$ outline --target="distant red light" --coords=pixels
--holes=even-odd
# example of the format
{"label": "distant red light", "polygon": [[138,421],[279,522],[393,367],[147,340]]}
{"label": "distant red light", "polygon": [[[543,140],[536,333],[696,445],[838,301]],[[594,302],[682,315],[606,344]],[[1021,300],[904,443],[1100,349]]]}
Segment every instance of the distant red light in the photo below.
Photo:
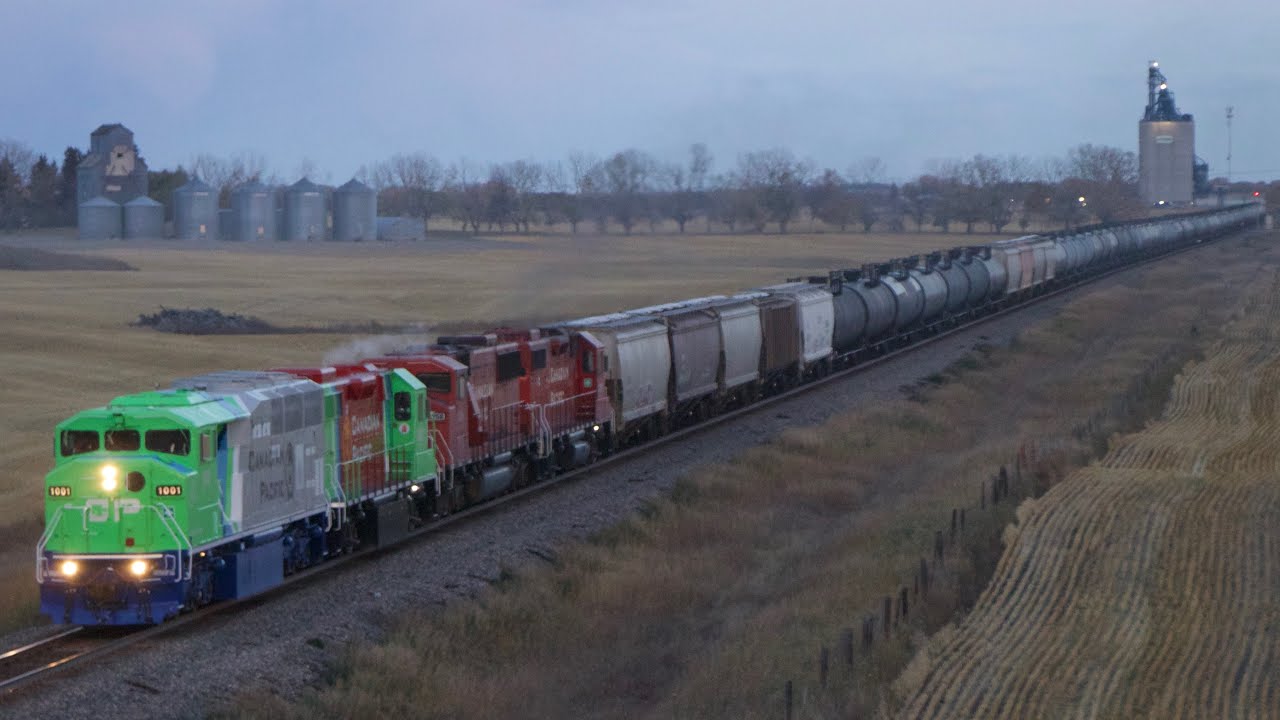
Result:
{"label": "distant red light", "polygon": [[134,547],[135,542],[133,537],[125,537],[125,547]]}
{"label": "distant red light", "polygon": [[1253,194],[1254,197],[1258,197],[1260,196],[1260,192],[1259,191],[1255,191]]}

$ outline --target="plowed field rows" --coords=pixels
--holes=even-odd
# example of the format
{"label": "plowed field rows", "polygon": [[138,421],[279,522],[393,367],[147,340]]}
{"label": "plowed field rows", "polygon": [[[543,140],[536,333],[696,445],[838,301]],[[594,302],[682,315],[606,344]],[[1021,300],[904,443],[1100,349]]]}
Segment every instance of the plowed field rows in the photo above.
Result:
{"label": "plowed field rows", "polygon": [[906,702],[905,717],[952,718],[962,717],[1245,718],[1280,717],[1280,276],[1250,304],[1204,361],[1187,366],[1176,382],[1162,420],[1116,443],[1106,457],[1020,509],[1020,526],[978,605],[933,662],[921,686]]}

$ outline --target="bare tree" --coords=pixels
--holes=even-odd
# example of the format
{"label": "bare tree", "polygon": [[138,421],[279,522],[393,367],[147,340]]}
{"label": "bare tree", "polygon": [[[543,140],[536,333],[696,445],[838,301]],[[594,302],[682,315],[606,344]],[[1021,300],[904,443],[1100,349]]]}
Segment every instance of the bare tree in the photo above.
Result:
{"label": "bare tree", "polygon": [[430,218],[439,213],[443,200],[441,190],[445,175],[443,167],[436,158],[424,152],[397,154],[373,167],[372,177],[374,186],[386,200],[383,204],[388,209],[413,217],[420,217],[423,221],[424,234],[428,232]]}
{"label": "bare tree", "polygon": [[251,151],[242,151],[227,157],[221,157],[206,153],[195,156],[190,163],[191,171],[211,186],[219,190],[219,201],[221,207],[229,207],[231,190],[242,183],[253,181],[273,182],[275,178],[268,176],[268,165],[264,155]]}
{"label": "bare tree", "polygon": [[520,226],[526,235],[530,232],[531,225],[536,216],[539,207],[538,192],[543,184],[545,169],[534,160],[517,160],[504,166],[504,175],[513,195],[511,219]]}
{"label": "bare tree", "polygon": [[446,176],[445,190],[451,215],[462,226],[463,230],[470,228],[474,235],[480,232],[480,224],[485,218],[488,203],[486,195],[485,184],[481,179],[480,170],[471,162],[464,158],[451,165]]}
{"label": "bare tree", "polygon": [[874,156],[865,156],[850,165],[847,175],[853,182],[868,185],[880,184],[886,182],[888,174],[887,167],[881,158]]}
{"label": "bare tree", "polygon": [[829,168],[824,170],[819,178],[808,187],[806,202],[813,217],[832,227],[838,226],[842,232],[846,231],[848,224],[855,221],[857,206],[844,178],[834,170]]}
{"label": "bare tree", "polygon": [[[784,149],[774,149],[760,152],[749,153],[740,157],[737,174],[739,187],[752,191],[758,196],[757,205],[763,210],[765,223],[770,220],[778,224],[780,234],[786,234],[790,222],[798,213],[803,203],[802,194],[810,172],[809,164],[795,158],[790,152]],[[763,230],[763,222],[751,223],[759,230]],[[741,218],[749,221],[758,218]]]}
{"label": "bare tree", "polygon": [[14,173],[24,182],[30,181],[31,171],[36,161],[36,155],[30,146],[17,140],[0,138],[0,159],[8,162]]}
{"label": "bare tree", "polygon": [[623,227],[625,234],[631,234],[634,225],[643,216],[645,209],[645,194],[649,189],[649,183],[655,163],[651,157],[641,151],[630,149],[616,154],[603,164],[605,187],[609,195],[610,215]]}
{"label": "bare tree", "polygon": [[1108,146],[1097,146],[1090,144],[1083,144],[1069,149],[1065,165],[1068,176],[1083,182],[1081,193],[1087,198],[1087,208],[1102,222],[1111,222],[1121,218],[1136,215],[1141,207],[1137,193],[1138,165],[1135,153]]}

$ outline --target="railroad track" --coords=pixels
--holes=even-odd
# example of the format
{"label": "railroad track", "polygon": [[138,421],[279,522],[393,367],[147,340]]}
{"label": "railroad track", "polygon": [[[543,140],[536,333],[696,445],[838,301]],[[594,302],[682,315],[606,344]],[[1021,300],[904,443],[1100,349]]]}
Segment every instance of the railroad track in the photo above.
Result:
{"label": "railroad track", "polygon": [[[393,551],[408,545],[410,541],[460,525],[477,516],[506,509],[532,496],[573,480],[579,480],[670,442],[683,439],[851,377],[856,374],[890,362],[902,356],[919,351],[955,335],[1089,285],[1105,278],[1208,245],[1220,240],[1255,231],[1247,229],[1217,238],[1143,258],[1082,278],[1011,306],[999,309],[784,392],[716,416],[696,425],[680,429],[652,441],[614,453],[592,464],[536,483],[483,503],[432,521],[411,531],[404,541],[382,550]],[[72,626],[42,640],[0,654],[0,700],[12,696],[17,690],[94,659],[99,659],[129,647],[229,611],[246,603],[259,603],[312,581],[320,574],[337,570],[352,563],[380,556],[382,552],[358,552],[339,557],[290,576],[281,584],[259,595],[218,603],[180,616],[163,624],[139,630],[108,633]]]}

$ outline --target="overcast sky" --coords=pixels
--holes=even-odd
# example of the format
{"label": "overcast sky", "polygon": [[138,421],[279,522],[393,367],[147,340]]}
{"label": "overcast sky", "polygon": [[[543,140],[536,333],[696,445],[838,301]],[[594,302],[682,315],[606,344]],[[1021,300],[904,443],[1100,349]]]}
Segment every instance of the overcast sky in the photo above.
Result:
{"label": "overcast sky", "polygon": [[189,162],[196,153],[260,152],[283,181],[292,181],[305,158],[320,169],[318,180],[342,183],[361,167],[402,151],[425,150],[447,161],[555,160],[577,149],[601,155],[634,146],[666,160],[684,159],[689,143],[705,141],[723,172],[745,151],[783,146],[820,166],[844,169],[863,156],[879,156],[894,179],[911,177],[937,160],[981,153],[1049,156],[1086,141],[1135,149],[1148,59],[1159,59],[1182,111],[1196,115],[1196,153],[1225,175],[1226,105],[1235,105],[1234,178],[1280,178],[1280,2],[1269,0],[1223,4],[1205,1],[1021,0],[802,1],[704,0],[625,2],[562,0],[436,2],[429,0],[190,2],[135,0],[111,3],[1,0],[0,136],[24,141],[40,152],[60,155],[66,145],[87,146],[89,133],[100,123],[121,122],[134,131],[141,152],[154,170]]}

